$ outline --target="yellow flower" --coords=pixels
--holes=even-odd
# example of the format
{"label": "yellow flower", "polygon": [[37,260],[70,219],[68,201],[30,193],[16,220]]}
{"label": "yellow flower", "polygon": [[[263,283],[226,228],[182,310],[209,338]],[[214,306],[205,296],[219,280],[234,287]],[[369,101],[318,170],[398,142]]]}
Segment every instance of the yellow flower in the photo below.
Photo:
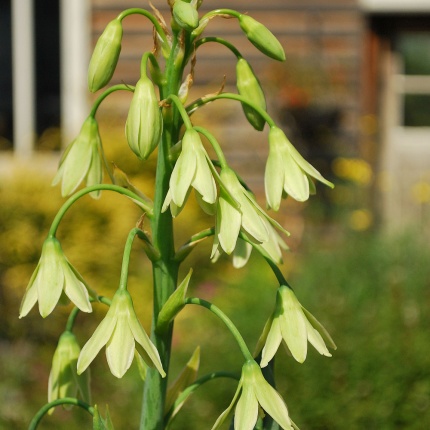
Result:
{"label": "yellow flower", "polygon": [[92,308],[89,299],[88,288],[81,276],[69,262],[63,253],[60,243],[55,237],[49,237],[44,242],[40,259],[27,287],[20,309],[20,318],[26,316],[38,300],[39,303],[39,310],[42,317],[46,317],[51,313],[58,302],[63,292],[81,311],[87,312],[91,312]]}
{"label": "yellow flower", "polygon": [[265,190],[268,206],[275,210],[279,209],[281,200],[284,192],[293,198],[298,201],[306,201],[309,197],[309,195],[314,193],[314,185],[310,178],[313,178],[332,188],[335,186],[323,177],[318,171],[303,158],[286,137],[282,130],[275,126],[272,126],[269,132],[269,143],[270,147],[265,172]]}
{"label": "yellow flower", "polygon": [[293,424],[289,416],[286,404],[280,395],[265,379],[258,364],[253,360],[249,360],[244,364],[240,381],[233,399],[230,405],[220,416],[212,428],[212,430],[219,429],[235,406],[234,427],[235,430],[253,430],[257,421],[260,407],[276,421],[283,430],[293,430]]}
{"label": "yellow flower", "polygon": [[83,347],[78,360],[77,369],[78,374],[83,373],[100,351],[102,347],[106,345],[106,356],[111,373],[116,377],[121,378],[129,368],[133,360],[135,349],[137,347],[139,353],[149,366],[155,366],[162,376],[165,376],[158,351],[147,335],[140,323],[135,313],[131,296],[126,290],[119,289],[115,294],[112,300],[112,303],[106,315],[91,337]]}
{"label": "yellow flower", "polygon": [[[62,180],[61,192],[63,197],[67,196],[74,192],[83,181],[85,180],[87,186],[95,185],[102,183],[103,177],[102,147],[97,122],[93,116],[89,116],[83,124],[78,136],[69,146],[61,159],[59,169],[51,185],[56,185]],[[98,198],[100,194],[100,190],[90,193],[92,197]]]}
{"label": "yellow flower", "polygon": [[214,241],[211,258],[216,258],[221,249],[228,254],[231,254],[235,249],[238,237],[241,230],[247,235],[250,240],[257,244],[264,246],[275,239],[273,227],[277,228],[288,234],[277,222],[269,217],[257,203],[251,193],[243,187],[233,170],[225,166],[221,171],[220,176],[221,180],[227,191],[237,202],[239,207],[235,208],[222,190],[218,200]]}
{"label": "yellow flower", "polygon": [[202,200],[201,205],[204,209],[206,204],[211,205],[215,203],[217,195],[216,186],[204,147],[197,131],[193,129],[185,130],[182,140],[182,149],[174,168],[169,183],[170,187],[165,199],[162,210],[165,211],[170,204],[172,214],[175,216],[180,212],[186,201],[192,186],[198,195],[198,200]]}
{"label": "yellow flower", "polygon": [[309,341],[321,355],[332,357],[325,344],[336,350],[336,346],[327,331],[316,319],[312,314],[302,307],[291,288],[284,285],[278,288],[276,306],[274,312],[266,324],[262,338],[266,337],[265,344],[262,353],[261,367],[265,367],[273,357],[283,340],[294,358],[301,363],[306,359],[307,351],[307,342]]}

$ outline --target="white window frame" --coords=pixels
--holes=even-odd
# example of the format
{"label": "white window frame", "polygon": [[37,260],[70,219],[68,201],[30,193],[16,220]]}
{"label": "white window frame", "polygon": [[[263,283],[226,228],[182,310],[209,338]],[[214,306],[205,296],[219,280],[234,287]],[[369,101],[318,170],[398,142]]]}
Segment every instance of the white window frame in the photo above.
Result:
{"label": "white window frame", "polygon": [[[79,132],[79,128],[88,112],[88,92],[86,86],[86,78],[88,63],[90,43],[91,9],[89,0],[60,0],[60,77],[62,142],[67,143]],[[35,76],[34,21],[34,0],[12,0],[11,9],[12,33],[12,51],[13,131],[13,145],[15,158],[22,160],[28,160],[32,158],[34,152],[35,136]]]}

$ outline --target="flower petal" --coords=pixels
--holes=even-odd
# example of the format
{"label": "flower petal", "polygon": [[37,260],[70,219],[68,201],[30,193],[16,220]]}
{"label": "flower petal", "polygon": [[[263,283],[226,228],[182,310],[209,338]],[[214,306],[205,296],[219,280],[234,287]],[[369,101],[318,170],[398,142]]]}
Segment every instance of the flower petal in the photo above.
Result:
{"label": "flower petal", "polygon": [[281,332],[279,316],[275,316],[270,327],[264,347],[262,351],[261,367],[264,367],[268,365],[269,361],[273,358],[277,351],[282,340],[282,336]]}
{"label": "flower petal", "polygon": [[233,267],[238,269],[244,267],[248,261],[250,257],[252,250],[252,245],[240,238],[238,238],[236,244],[236,246],[233,253]]}
{"label": "flower petal", "polygon": [[309,197],[309,182],[307,177],[303,170],[299,166],[288,151],[283,151],[282,161],[283,161],[285,173],[284,176],[284,188],[285,192],[293,198],[298,201],[306,201]]}
{"label": "flower petal", "polygon": [[131,331],[136,341],[142,346],[146,353],[161,375],[163,377],[167,376],[162,366],[158,350],[152,342],[146,333],[135,315],[129,317],[128,323]]}
{"label": "flower petal", "polygon": [[191,142],[187,138],[185,133],[182,143],[182,151],[176,163],[171,176],[170,181],[171,198],[176,205],[180,207],[183,206],[187,193],[195,176],[197,167],[197,161],[195,152]]}
{"label": "flower petal", "polygon": [[237,239],[240,231],[242,215],[239,211],[232,206],[222,197],[220,197],[218,202],[217,219],[219,227],[219,232],[217,236],[220,244],[222,248],[227,254],[231,254],[235,248]]}
{"label": "flower petal", "polygon": [[39,311],[42,317],[46,317],[52,312],[59,300],[64,287],[64,274],[62,270],[60,261],[62,257],[56,254],[57,250],[51,247],[50,243],[46,243],[46,247],[42,252],[49,253],[45,258],[41,257],[41,263],[35,282],[38,292]]}
{"label": "flower petal", "polygon": [[[98,145],[93,143],[92,148],[92,153],[91,164],[88,171],[86,178],[86,185],[89,186],[101,184],[103,180],[103,166],[102,161],[99,150]],[[101,193],[100,191],[95,191],[90,193],[91,197],[98,199]]]}
{"label": "flower petal", "polygon": [[[78,187],[85,177],[91,164],[91,146],[87,136],[79,135],[72,144],[73,145],[68,153],[63,165],[64,165],[62,180],[62,185],[61,189],[63,197],[72,193]],[[85,123],[82,128],[86,128]]]}
{"label": "flower petal", "polygon": [[300,167],[305,172],[317,180],[323,183],[331,188],[334,188],[334,184],[327,180],[309,163],[305,160],[291,143],[288,148],[294,160]]}
{"label": "flower petal", "polygon": [[101,349],[109,340],[117,322],[117,318],[111,305],[111,307],[108,312],[91,337],[83,347],[79,356],[77,367],[77,373],[80,374],[85,371],[85,370],[94,359]]}
{"label": "flower petal", "polygon": [[307,330],[308,340],[315,348],[320,354],[325,356],[330,357],[332,356],[330,352],[329,352],[323,339],[316,329],[314,329],[307,319],[304,321],[306,322]]}
{"label": "flower petal", "polygon": [[244,382],[241,395],[239,399],[235,410],[234,425],[235,429],[240,430],[253,430],[257,421],[258,417],[258,403],[256,395],[254,391],[256,388],[251,385],[246,383],[246,379]]}
{"label": "flower petal", "polygon": [[115,327],[115,328],[109,340],[106,345],[106,356],[111,373],[118,378],[121,378],[130,367],[133,360],[135,348],[135,342],[128,323],[128,314],[121,309],[118,309],[119,313]]}
{"label": "flower petal", "polygon": [[328,332],[322,324],[306,309],[302,306],[302,309],[307,319],[315,330],[317,330],[325,342],[330,347],[336,351],[337,347],[332,338]]}
{"label": "flower petal", "polygon": [[305,319],[301,306],[296,297],[291,289],[283,285],[278,291],[278,293],[281,297],[281,305],[282,309],[279,317],[282,336],[295,359],[301,363],[306,359],[307,351],[307,333]]}
{"label": "flower petal", "polygon": [[266,381],[261,373],[256,377],[255,384],[255,392],[258,402],[265,411],[285,430],[292,430],[291,422],[286,404],[278,392]]}
{"label": "flower petal", "polygon": [[279,151],[279,146],[277,141],[274,142],[270,141],[269,154],[265,169],[265,177],[264,181],[265,187],[265,193],[267,201],[269,207],[277,211],[279,210],[280,204],[282,197],[282,192],[284,184],[284,178],[285,174],[283,162],[281,155]]}
{"label": "flower petal", "polygon": [[233,398],[227,409],[223,411],[223,412],[218,418],[211,430],[215,430],[219,429],[228,417],[230,414],[237,401],[237,400],[242,388],[242,378],[241,378]]}
{"label": "flower petal", "polygon": [[19,318],[22,318],[26,316],[34,306],[36,304],[38,297],[38,290],[37,285],[35,282],[39,268],[39,264],[33,273],[31,277],[24,296],[20,305]]}
{"label": "flower petal", "polygon": [[89,295],[86,286],[76,277],[74,273],[71,269],[68,262],[62,262],[64,277],[65,275],[65,283],[64,292],[69,298],[81,311],[90,313],[92,310],[91,304],[89,300]]}
{"label": "flower petal", "polygon": [[192,185],[201,195],[204,201],[211,204],[215,203],[217,195],[215,181],[212,175],[211,170],[206,160],[203,147],[199,148],[195,148],[196,162],[196,173],[192,181]]}

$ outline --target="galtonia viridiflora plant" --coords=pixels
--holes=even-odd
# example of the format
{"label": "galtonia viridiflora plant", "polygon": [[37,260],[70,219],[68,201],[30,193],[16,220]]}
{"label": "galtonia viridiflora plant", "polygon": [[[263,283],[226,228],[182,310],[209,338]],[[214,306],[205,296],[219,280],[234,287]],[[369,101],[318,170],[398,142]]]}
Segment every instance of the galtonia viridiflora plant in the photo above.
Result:
{"label": "galtonia viridiflora plant", "polygon": [[[267,126],[269,151],[264,178],[267,207],[277,211],[284,197],[305,201],[315,192],[315,181],[333,187],[300,154],[267,112],[264,93],[251,66],[235,46],[221,37],[203,37],[212,19],[235,19],[246,37],[257,49],[274,60],[285,61],[282,45],[265,26],[248,15],[229,9],[217,9],[204,14],[198,12],[203,0],[167,0],[171,10],[170,29],[159,11],[134,8],[125,10],[109,23],[97,42],[89,66],[88,85],[91,92],[97,92],[109,84],[116,67],[122,44],[122,21],[131,15],[143,15],[153,25],[154,43],[142,56],[139,80],[134,84],[113,85],[101,92],[77,136],[64,153],[53,184],[61,184],[62,196],[70,196],[55,217],[43,246],[39,262],[30,280],[21,305],[20,317],[25,317],[36,304],[42,317],[50,315],[58,304],[72,302],[74,306],[53,357],[48,386],[48,402],[34,417],[29,428],[34,429],[46,413],[52,413],[57,405],[74,405],[84,408],[93,416],[93,429],[114,429],[108,411],[102,417],[96,405],[91,404],[88,371],[95,357],[105,348],[107,362],[113,376],[121,379],[136,358],[143,378],[143,400],[140,430],[165,430],[194,390],[213,378],[229,377],[237,379],[237,389],[228,407],[214,423],[204,423],[203,428],[231,428],[242,430],[281,428],[285,430],[296,429],[284,400],[266,377],[281,343],[300,364],[306,359],[308,340],[322,356],[330,356],[329,348],[337,348],[329,334],[313,315],[302,306],[279,268],[286,245],[282,237],[289,233],[260,206],[252,192],[229,164],[220,144],[209,130],[192,122],[192,113],[210,103],[224,98],[240,104],[249,123],[259,132]],[[253,249],[270,265],[278,284],[274,312],[269,316],[253,355],[230,318],[213,303],[186,295],[192,272],[183,279],[178,279],[179,266],[203,239],[213,240],[212,253],[207,257],[215,262],[224,253],[232,256],[234,266],[243,267]],[[64,253],[56,234],[63,217],[76,201],[87,194],[98,199],[102,190],[116,192],[130,199],[142,210],[142,219],[129,221],[133,226],[125,242],[119,287],[110,299],[96,295],[97,284],[89,286]],[[236,340],[243,357],[240,374],[215,369],[210,375],[197,377],[199,353],[197,348],[181,375],[169,375],[173,320],[190,305],[202,306],[218,317]],[[141,160],[157,156],[153,201],[130,183],[125,173],[106,164],[96,116],[100,103],[113,91],[128,91],[133,93],[125,126],[125,134],[130,149]],[[237,93],[218,91],[187,104],[187,96],[193,81],[194,69],[200,47],[208,42],[222,45],[237,57]],[[153,268],[153,314],[151,332],[146,333],[135,310],[132,297],[127,288],[128,269],[133,240],[138,237]],[[213,217],[213,227],[196,233],[182,246],[174,247],[174,228],[192,190],[202,210]],[[73,332],[75,318],[81,312],[91,313],[94,306],[106,306],[105,316],[84,345],[80,345]],[[210,146],[216,159],[210,159],[206,145]],[[105,170],[111,183],[102,182]]]}

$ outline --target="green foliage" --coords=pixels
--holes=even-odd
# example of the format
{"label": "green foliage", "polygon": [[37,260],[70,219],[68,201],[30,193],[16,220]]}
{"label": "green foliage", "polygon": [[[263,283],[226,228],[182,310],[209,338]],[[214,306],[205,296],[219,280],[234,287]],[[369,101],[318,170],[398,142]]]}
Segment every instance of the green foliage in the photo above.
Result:
{"label": "green foliage", "polygon": [[[402,428],[421,430],[430,424],[430,292],[430,249],[412,232],[404,237],[387,239],[374,234],[345,236],[326,243],[313,243],[302,251],[290,279],[299,299],[328,329],[339,347],[331,359],[322,359],[311,347],[305,364],[298,364],[281,349],[276,359],[281,391],[302,430],[373,429],[391,430]],[[56,342],[67,318],[69,307],[43,321],[34,309],[26,319],[17,320],[22,293],[37,262],[44,237],[55,212],[62,201],[58,191],[49,188],[49,179],[23,175],[17,181],[3,181],[0,190],[0,279],[1,303],[0,322],[1,398],[6,399],[0,406],[0,428],[23,429],[46,394],[46,382]],[[117,287],[121,255],[116,252],[130,226],[117,222],[127,212],[132,220],[139,212],[130,201],[118,200],[110,204],[88,198],[88,202],[68,214],[69,219],[59,232],[70,259],[86,277],[91,285],[108,293]],[[237,270],[222,260],[214,273],[210,263],[203,264],[210,252],[209,245],[190,255],[203,270],[190,286],[194,294],[214,302],[230,314],[252,349],[274,304],[275,283],[257,255],[252,256],[247,270]],[[217,363],[240,372],[240,352],[230,335],[213,316],[191,306],[178,316],[174,341],[175,358],[172,363],[172,377],[178,374],[197,345],[202,347],[200,375],[218,369]],[[99,377],[108,370],[102,357],[93,370],[93,398],[97,404],[115,404],[111,418],[119,430],[129,428],[128,423],[137,423],[141,392],[135,364],[125,377],[124,384],[111,377],[105,378],[102,385]],[[226,380],[221,383],[211,382],[198,389],[172,424],[172,429],[199,429],[207,423],[213,423],[236,389],[234,381]],[[43,423],[43,429],[54,429],[67,423],[67,428],[73,430],[89,424],[87,415],[75,407],[73,415],[59,409]],[[137,277],[149,268],[143,259],[132,259],[130,286],[139,281]],[[79,316],[76,335],[83,341],[89,329],[89,319]],[[205,222],[190,209],[190,224]],[[138,307],[145,309],[145,297],[136,297]],[[95,319],[100,320],[105,310],[99,305]],[[289,266],[294,255],[287,255],[285,264]],[[119,417],[126,415],[130,420],[121,424]],[[195,325],[194,314],[199,314],[200,323]],[[145,294],[151,295],[149,284]]]}

